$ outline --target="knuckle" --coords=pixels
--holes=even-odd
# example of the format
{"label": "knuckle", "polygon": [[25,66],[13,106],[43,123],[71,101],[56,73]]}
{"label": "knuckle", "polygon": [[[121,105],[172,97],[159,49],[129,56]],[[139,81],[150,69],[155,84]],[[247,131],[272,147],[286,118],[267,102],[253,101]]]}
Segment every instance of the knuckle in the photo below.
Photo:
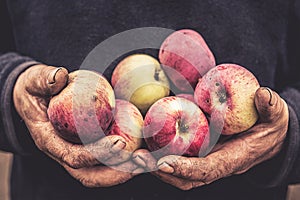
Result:
{"label": "knuckle", "polygon": [[187,168],[183,166],[183,167],[180,168],[180,173],[183,177],[187,178],[191,178],[192,174],[191,170],[189,169],[191,168]]}
{"label": "knuckle", "polygon": [[209,179],[208,176],[209,176],[207,172],[203,171],[201,173],[200,171],[201,179],[201,180],[205,182]]}
{"label": "knuckle", "polygon": [[180,160],[178,159],[172,162],[178,167],[176,167],[178,172],[177,173],[186,178],[190,178],[191,174],[190,171],[190,167],[192,167],[188,165],[186,161],[187,160]]}
{"label": "knuckle", "polygon": [[215,170],[215,172],[213,172],[209,173],[205,179],[202,180],[206,183],[208,183],[212,181],[217,180],[223,177],[223,176],[227,176],[231,174],[228,173],[228,174],[223,171],[226,169],[217,169],[219,170]]}
{"label": "knuckle", "polygon": [[208,183],[212,181],[210,180],[216,179],[218,178],[214,175],[207,176],[209,175],[205,176],[201,181],[205,184],[209,184]]}
{"label": "knuckle", "polygon": [[82,163],[80,159],[78,159],[80,158],[72,154],[70,154],[64,151],[65,152],[62,152],[61,158],[63,162],[64,162],[69,166],[72,168],[77,169],[82,167]]}
{"label": "knuckle", "polygon": [[47,144],[45,144],[45,142],[40,138],[34,138],[34,140],[35,144],[40,151],[44,152],[48,152]]}
{"label": "knuckle", "polygon": [[207,166],[211,166],[207,168],[202,170],[200,173],[201,175],[201,181],[206,184],[212,181],[212,180],[216,180],[220,178],[218,177],[221,177],[222,171],[224,171],[226,167],[225,167],[223,163],[221,162],[222,164],[218,166],[218,165],[215,160],[214,162],[212,159],[207,160],[209,161]]}

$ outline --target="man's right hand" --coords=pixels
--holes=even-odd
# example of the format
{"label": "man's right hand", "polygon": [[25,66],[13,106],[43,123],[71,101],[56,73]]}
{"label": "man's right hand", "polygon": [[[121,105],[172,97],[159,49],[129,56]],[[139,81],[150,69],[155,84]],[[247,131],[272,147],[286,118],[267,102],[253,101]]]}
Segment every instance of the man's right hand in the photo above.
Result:
{"label": "man's right hand", "polygon": [[[94,166],[102,163],[98,160],[104,160],[108,164],[126,145],[125,140],[119,136],[107,136],[93,143],[86,145],[73,144],[66,141],[58,136],[54,128],[50,122],[47,115],[47,110],[50,98],[54,95],[58,93],[66,86],[68,78],[68,71],[64,68],[60,68],[43,65],[36,65],[29,68],[19,76],[15,85],[13,97],[15,108],[24,121],[37,147],[42,151],[62,165],[74,178],[78,180],[84,185],[90,187],[107,187],[125,182],[143,170],[131,161],[125,162],[113,167],[103,166]],[[88,149],[93,149],[92,153]]]}

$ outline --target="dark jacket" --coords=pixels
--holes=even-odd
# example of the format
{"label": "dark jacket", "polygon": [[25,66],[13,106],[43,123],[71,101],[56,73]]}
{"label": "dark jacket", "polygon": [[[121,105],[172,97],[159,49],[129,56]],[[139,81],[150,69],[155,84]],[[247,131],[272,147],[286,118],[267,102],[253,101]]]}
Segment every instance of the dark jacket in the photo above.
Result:
{"label": "dark jacket", "polygon": [[[10,0],[6,2],[1,0],[0,25],[1,29],[0,46],[0,91],[1,95],[0,106],[0,149],[14,153],[11,181],[11,190],[12,200],[75,199],[201,199],[284,199],[287,185],[291,183],[300,182],[300,157],[299,153],[300,137],[299,133],[300,105],[300,75],[299,71],[300,55],[300,0],[266,0],[262,1],[244,0],[180,0],[174,1],[154,0],[150,1],[92,0],[78,0],[74,1],[60,0]],[[28,67],[37,62],[58,66],[65,66],[71,71],[79,68],[82,62],[89,52],[98,44],[111,36],[127,30],[141,27],[162,27],[176,30],[184,28],[194,29],[202,34],[215,56],[218,63],[236,63],[244,66],[254,73],[262,86],[267,86],[275,90],[285,99],[289,106],[290,117],[288,133],[284,148],[276,157],[253,168],[245,174],[222,179],[209,185],[184,192],[162,182],[149,174],[143,174],[124,184],[109,188],[90,189],[86,188],[66,173],[62,167],[54,161],[46,156],[36,148],[23,122],[15,111],[12,99],[12,92],[14,84],[19,74]],[[151,55],[157,56],[157,50],[150,50]],[[108,80],[112,67],[106,74]]]}

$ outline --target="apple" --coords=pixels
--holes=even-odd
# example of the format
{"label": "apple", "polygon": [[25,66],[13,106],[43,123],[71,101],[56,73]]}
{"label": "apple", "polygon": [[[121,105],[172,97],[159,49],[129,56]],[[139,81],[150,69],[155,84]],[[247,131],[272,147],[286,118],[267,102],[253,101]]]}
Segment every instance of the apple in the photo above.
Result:
{"label": "apple", "polygon": [[213,54],[206,43],[202,36],[197,32],[193,30],[186,29],[176,31],[167,37],[162,44],[160,48],[159,55],[159,60],[162,64],[163,68],[170,79],[179,90],[185,92],[193,92],[199,78],[200,78],[208,71],[216,65],[215,59]]}
{"label": "apple", "polygon": [[155,102],[159,99],[169,95],[169,82],[164,72],[161,67],[160,63],[154,58],[148,55],[144,54],[135,54],[127,57],[122,60],[116,67],[113,72],[111,82],[115,92],[116,98],[127,100],[134,104],[144,115],[149,107]]}
{"label": "apple", "polygon": [[253,126],[257,122],[258,116],[254,101],[255,92],[260,86],[258,81],[252,73],[245,68],[236,64],[221,64],[212,69],[201,78],[198,83],[194,93],[195,101],[203,111],[207,113],[210,117],[210,122],[212,126],[221,131],[222,134],[227,135],[237,134],[246,130]]}
{"label": "apple", "polygon": [[209,145],[209,127],[208,122],[204,114],[196,104],[186,99],[179,97],[171,96],[160,99],[151,106],[145,117],[143,131],[143,135],[146,143],[150,151],[152,151],[153,155],[157,157],[173,154],[177,155],[196,156],[203,155],[206,151]]}
{"label": "apple", "polygon": [[[133,152],[137,149],[141,147],[142,141],[142,136],[143,118],[139,110],[131,103],[127,101],[118,99],[116,101],[116,105],[113,122],[109,128],[105,132],[106,135],[117,135],[121,136],[125,139],[126,143],[125,147],[113,160],[117,163],[128,160]],[[111,164],[113,163],[108,163]]]}
{"label": "apple", "polygon": [[110,125],[113,119],[113,112],[115,105],[115,98],[113,90],[108,81],[99,73],[87,70],[78,70],[69,74],[68,84],[59,94],[51,98],[47,111],[49,119],[59,135],[66,140],[73,143],[88,143],[93,142],[104,136],[104,132]]}

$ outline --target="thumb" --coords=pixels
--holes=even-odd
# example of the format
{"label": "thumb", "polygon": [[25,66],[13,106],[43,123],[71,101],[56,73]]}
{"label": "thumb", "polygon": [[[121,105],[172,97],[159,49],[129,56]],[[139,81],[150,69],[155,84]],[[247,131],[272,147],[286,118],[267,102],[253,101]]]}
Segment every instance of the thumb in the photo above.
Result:
{"label": "thumb", "polygon": [[24,81],[26,90],[32,95],[41,97],[50,96],[54,95],[61,91],[65,86],[67,82],[68,78],[68,71],[64,68],[60,67],[56,67],[44,65],[36,65],[31,67],[24,72]]}
{"label": "thumb", "polygon": [[283,108],[284,106],[284,102],[278,94],[270,89],[270,88],[265,87],[261,87],[256,91],[255,96],[255,103],[258,113],[261,122],[271,122],[276,118]]}

